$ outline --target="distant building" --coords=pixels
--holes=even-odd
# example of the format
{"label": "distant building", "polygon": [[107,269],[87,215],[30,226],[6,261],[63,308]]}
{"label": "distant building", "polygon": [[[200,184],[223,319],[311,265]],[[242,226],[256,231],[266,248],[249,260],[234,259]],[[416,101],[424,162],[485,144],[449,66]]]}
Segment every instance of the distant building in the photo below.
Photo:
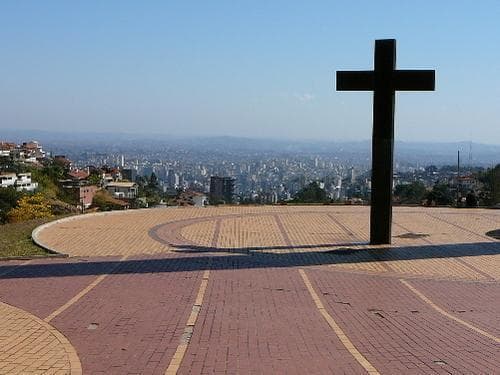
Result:
{"label": "distant building", "polygon": [[116,198],[133,199],[137,197],[138,191],[138,185],[133,182],[111,182],[106,185],[105,189]]}
{"label": "distant building", "polygon": [[11,142],[7,142],[1,141],[0,144],[0,157],[9,157],[11,156],[11,152],[16,149],[16,144]]}
{"label": "distant building", "polygon": [[68,176],[73,180],[81,181],[85,180],[89,177],[89,173],[87,171],[81,170],[73,170],[68,173]]}
{"label": "distant building", "polygon": [[0,176],[0,187],[14,187],[18,191],[26,191],[31,192],[37,189],[39,183],[35,182],[32,182],[31,177],[31,173],[21,173],[17,174],[13,173],[2,173]]}
{"label": "distant building", "polygon": [[175,200],[175,204],[179,206],[187,206],[204,207],[208,204],[208,200],[205,194],[193,191],[185,191],[181,193]]}
{"label": "distant building", "polygon": [[26,162],[31,163],[35,163],[41,159],[45,158],[46,154],[41,145],[36,141],[23,142],[21,145],[11,142],[0,141],[0,157],[9,157],[14,160]]}
{"label": "distant building", "polygon": [[24,154],[25,159],[34,162],[38,159],[44,158],[46,155],[45,151],[43,150],[41,145],[36,141],[31,141],[29,142],[23,142],[21,146],[20,147],[21,150]]}
{"label": "distant building", "polygon": [[88,208],[92,205],[93,199],[98,189],[98,187],[94,185],[86,185],[84,186],[65,186],[65,189],[71,193],[77,203],[77,206],[81,209],[83,204],[83,208]]}
{"label": "distant building", "polygon": [[210,180],[210,203],[218,203],[222,202],[226,203],[230,203],[233,201],[234,191],[235,179],[230,177],[226,177],[212,176]]}
{"label": "distant building", "polygon": [[192,197],[192,200],[195,207],[202,207],[206,206],[208,202],[208,198],[206,195],[199,193]]}
{"label": "distant building", "polygon": [[180,185],[180,178],[179,174],[175,173],[176,172],[172,169],[171,168],[168,172],[168,184],[170,188],[178,188]]}
{"label": "distant building", "polygon": [[71,160],[67,159],[65,155],[56,155],[54,158],[54,162],[58,165],[65,169],[69,170],[71,168],[72,162]]}

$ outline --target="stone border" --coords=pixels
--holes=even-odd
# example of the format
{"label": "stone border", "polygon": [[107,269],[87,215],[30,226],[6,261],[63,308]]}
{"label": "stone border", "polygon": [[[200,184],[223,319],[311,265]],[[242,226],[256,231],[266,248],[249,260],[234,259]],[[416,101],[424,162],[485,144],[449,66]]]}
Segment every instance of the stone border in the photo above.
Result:
{"label": "stone border", "polygon": [[[145,210],[150,210],[153,208],[142,208],[144,209],[122,210],[107,211],[99,212],[95,212],[84,214],[75,215],[71,216],[48,222],[37,227],[31,232],[32,241],[38,246],[49,252],[50,254],[46,256],[39,256],[33,257],[27,256],[23,257],[19,257],[19,259],[31,259],[53,257],[69,257],[69,254],[62,253],[58,251],[41,241],[38,236],[40,232],[44,230],[53,225],[61,223],[79,219],[83,217],[94,216],[105,216],[109,215],[122,214],[131,211],[135,212]],[[7,260],[14,260],[14,258],[1,258]],[[163,208],[157,208],[160,209],[165,209]]]}

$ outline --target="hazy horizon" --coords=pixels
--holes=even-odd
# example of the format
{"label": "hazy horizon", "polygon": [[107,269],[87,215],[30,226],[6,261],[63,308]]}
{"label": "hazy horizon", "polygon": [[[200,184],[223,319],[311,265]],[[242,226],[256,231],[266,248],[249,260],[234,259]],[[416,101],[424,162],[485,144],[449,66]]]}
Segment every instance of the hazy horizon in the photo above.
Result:
{"label": "hazy horizon", "polygon": [[7,1],[0,3],[0,40],[3,47],[0,68],[0,138],[7,130],[18,129],[63,132],[102,132],[186,137],[226,136],[301,141],[344,141],[369,140],[371,136],[372,94],[367,92],[335,92],[334,76],[335,70],[372,70],[374,39],[397,38],[397,65],[399,69],[436,69],[436,92],[397,93],[396,102],[396,140],[407,142],[470,142],[500,145],[500,50],[495,46],[500,45],[500,3],[493,1],[465,4],[425,1],[414,6],[389,1],[352,3],[334,2],[305,3],[278,1],[267,4],[223,2],[211,3],[116,2]]}
{"label": "hazy horizon", "polygon": [[[84,136],[89,138],[94,137],[105,137],[114,136],[118,138],[122,137],[131,140],[135,139],[142,140],[156,140],[160,141],[177,140],[208,139],[221,139],[225,138],[239,140],[266,141],[290,143],[371,143],[371,137],[355,139],[332,139],[305,137],[295,138],[283,136],[244,136],[217,134],[207,135],[188,135],[154,132],[144,132],[122,131],[104,130],[100,131],[64,130],[24,129],[11,129],[7,128],[3,129],[0,126],[0,141],[8,141],[15,138],[21,141],[33,140],[38,141],[37,137],[40,136],[44,139],[53,140],[57,138],[68,139],[75,138],[76,135]],[[500,147],[500,143],[484,142],[476,142],[464,139],[455,141],[447,140],[442,141],[424,140],[411,140],[395,139],[396,143],[440,145],[441,144],[459,144],[468,145],[468,144]]]}

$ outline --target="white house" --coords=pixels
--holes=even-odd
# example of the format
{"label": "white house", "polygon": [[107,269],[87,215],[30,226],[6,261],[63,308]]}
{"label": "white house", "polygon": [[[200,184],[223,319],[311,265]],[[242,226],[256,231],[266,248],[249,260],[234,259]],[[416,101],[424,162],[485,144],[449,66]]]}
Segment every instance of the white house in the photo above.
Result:
{"label": "white house", "polygon": [[17,177],[15,173],[2,173],[4,174],[0,174],[0,187],[4,187],[15,186],[15,183],[17,179]]}
{"label": "white house", "polygon": [[138,189],[138,184],[131,182],[109,182],[104,188],[115,197],[120,198],[133,199],[137,197]]}
{"label": "white house", "polygon": [[32,182],[31,177],[31,173],[21,173],[16,175],[15,173],[4,173],[0,175],[0,187],[7,187],[11,186],[16,188],[17,191],[26,191],[31,192],[37,189],[39,183],[35,182]]}
{"label": "white house", "polygon": [[206,195],[204,194],[195,194],[192,198],[192,200],[194,204],[195,207],[205,207],[208,203],[208,199]]}

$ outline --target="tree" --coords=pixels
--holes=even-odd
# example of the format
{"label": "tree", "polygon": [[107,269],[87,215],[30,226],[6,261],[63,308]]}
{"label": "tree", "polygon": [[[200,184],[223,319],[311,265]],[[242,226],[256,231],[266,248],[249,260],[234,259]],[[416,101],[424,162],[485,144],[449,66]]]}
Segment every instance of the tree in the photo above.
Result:
{"label": "tree", "polygon": [[480,199],[483,205],[494,205],[500,203],[500,164],[497,164],[494,168],[490,168],[484,172],[479,174],[478,178],[481,183],[483,183],[484,188],[480,195]]}
{"label": "tree", "polygon": [[477,207],[478,203],[478,201],[476,195],[473,191],[470,191],[466,196],[466,206],[469,207]]}
{"label": "tree", "polygon": [[13,187],[8,187],[4,188],[0,188],[0,223],[5,223],[8,218],[8,212],[16,206],[19,199],[23,196],[23,192],[19,192]]}
{"label": "tree", "polygon": [[32,180],[38,182],[38,187],[37,191],[41,193],[49,199],[55,199],[60,193],[60,189],[58,185],[58,180],[52,169],[46,167],[41,169],[39,168],[32,168],[30,171],[32,175]]}
{"label": "tree", "polygon": [[300,190],[295,196],[294,201],[298,203],[324,203],[329,201],[326,194],[325,190],[320,187],[317,182],[312,182],[307,186]]}
{"label": "tree", "polygon": [[426,198],[428,204],[445,205],[452,205],[454,198],[452,193],[447,184],[436,184],[431,191],[427,193]]}
{"label": "tree", "polygon": [[52,214],[51,207],[46,198],[42,194],[38,193],[38,194],[24,196],[19,199],[17,207],[12,208],[8,213],[7,216],[9,222],[19,222],[23,221],[36,219],[41,218],[48,218],[53,216]]}
{"label": "tree", "polygon": [[423,183],[417,181],[410,184],[400,185],[395,186],[394,194],[395,200],[403,204],[420,204],[424,198],[426,193],[426,189]]}
{"label": "tree", "polygon": [[116,210],[125,209],[126,203],[111,196],[111,194],[105,190],[100,190],[94,195],[92,205],[99,208],[99,210],[104,211]]}
{"label": "tree", "polygon": [[158,179],[155,173],[153,171],[150,176],[148,184],[148,188],[152,190],[156,190],[159,188]]}
{"label": "tree", "polygon": [[92,171],[87,179],[89,183],[89,184],[99,186],[101,185],[101,177],[98,171]]}

